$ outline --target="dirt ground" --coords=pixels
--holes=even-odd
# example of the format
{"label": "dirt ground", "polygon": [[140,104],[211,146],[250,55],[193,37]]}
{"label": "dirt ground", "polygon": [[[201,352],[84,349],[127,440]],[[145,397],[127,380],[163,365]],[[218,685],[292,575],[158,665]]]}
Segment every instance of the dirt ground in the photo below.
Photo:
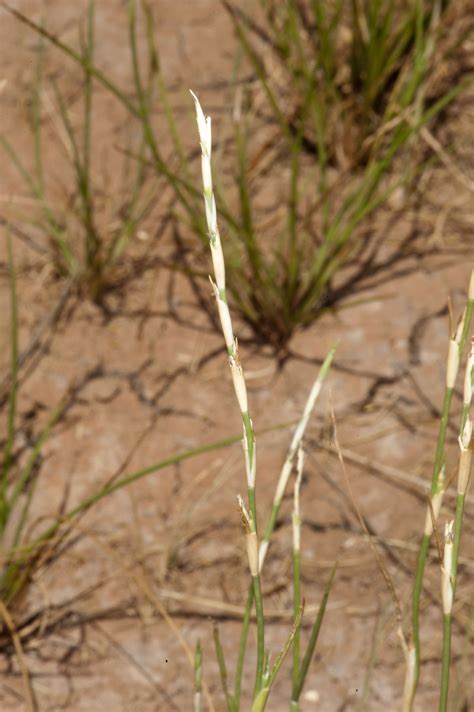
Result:
{"label": "dirt ground", "polygon": [[[302,575],[308,625],[336,556],[340,565],[300,710],[399,710],[405,673],[393,602],[353,508],[348,486],[331,444],[330,411],[333,407],[350,486],[395,586],[408,631],[412,577],[431,471],[444,379],[448,332],[448,296],[456,315],[462,309],[473,261],[474,93],[471,88],[452,106],[436,140],[452,147],[447,161],[431,165],[412,196],[402,196],[375,218],[369,229],[386,240],[387,256],[403,243],[405,252],[362,295],[295,336],[283,364],[251,339],[246,326],[236,322],[258,442],[258,501],[263,517],[269,511],[275,484],[298,416],[327,349],[337,341],[336,360],[308,429],[302,500]],[[21,631],[24,656],[40,712],[191,710],[193,673],[189,658],[199,637],[203,643],[208,709],[224,710],[212,639],[212,624],[217,621],[232,674],[249,576],[235,495],[245,489],[242,451],[238,443],[150,474],[99,503],[79,519],[58,555],[41,566],[12,616]],[[203,288],[208,314],[184,275],[167,267],[180,259],[172,231],[161,226],[167,190],[157,186],[157,206],[130,252],[133,267],[123,272],[106,298],[106,310],[74,295],[64,298],[65,282],[55,279],[42,239],[25,227],[33,242],[13,233],[18,280],[20,347],[29,356],[22,367],[16,447],[21,452],[64,394],[73,390],[74,399],[44,447],[32,532],[41,531],[61,507],[67,510],[118,472],[137,471],[173,454],[241,432],[221,336],[213,326],[210,290]],[[232,71],[235,43],[229,21],[217,0],[160,0],[154,3],[163,68],[187,145],[196,140],[188,87],[195,89],[218,126],[225,107],[224,88]],[[27,86],[32,77],[35,37],[0,8],[1,79],[7,80],[0,96],[3,132],[18,146],[25,161],[32,160],[26,120]],[[453,640],[453,709],[470,710],[474,697],[473,640],[474,499],[470,494],[467,506]],[[270,647],[275,655],[288,633],[291,607],[291,500],[285,502],[263,579]],[[433,545],[423,601],[422,622],[423,662],[418,712],[437,706],[441,631],[439,568]],[[125,83],[131,71],[125,42],[126,8],[120,0],[110,0],[97,7],[97,63]],[[65,41],[74,41],[86,2],[12,0],[12,5],[37,21],[43,14],[49,27]],[[21,667],[8,636],[0,638],[0,706],[5,712],[27,710]],[[94,139],[104,144],[121,133],[125,119],[109,97],[101,95]],[[0,262],[0,338],[3,375],[8,372],[8,273],[3,229]],[[10,213],[14,202],[25,212],[24,188],[11,165],[3,158],[0,218]],[[289,669],[286,665],[268,703],[270,712],[288,709]],[[93,163],[99,185],[117,180],[106,148]],[[74,68],[51,51],[48,66],[74,89]],[[251,693],[254,648],[251,644],[243,690]],[[454,467],[457,455],[455,427],[449,432],[450,465]],[[453,505],[452,488],[441,517],[444,522]],[[183,226],[183,241],[192,248],[195,237]],[[61,162],[53,165],[60,190]],[[5,380],[0,385],[5,420]],[[455,409],[458,413],[462,394],[456,390]]]}

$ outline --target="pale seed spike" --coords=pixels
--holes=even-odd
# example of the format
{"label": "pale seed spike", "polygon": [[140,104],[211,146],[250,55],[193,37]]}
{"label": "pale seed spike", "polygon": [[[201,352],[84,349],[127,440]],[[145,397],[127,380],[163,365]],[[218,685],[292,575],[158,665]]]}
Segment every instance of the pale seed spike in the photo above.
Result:
{"label": "pale seed spike", "polygon": [[450,615],[452,610],[453,598],[453,588],[452,565],[453,553],[454,531],[454,520],[446,523],[444,537],[444,547],[443,564],[441,568],[442,584],[442,603],[444,615]]}

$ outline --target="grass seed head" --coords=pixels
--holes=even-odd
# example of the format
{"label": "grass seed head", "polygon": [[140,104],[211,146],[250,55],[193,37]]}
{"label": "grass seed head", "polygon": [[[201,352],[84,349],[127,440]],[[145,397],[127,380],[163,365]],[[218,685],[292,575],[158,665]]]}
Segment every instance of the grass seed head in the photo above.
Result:
{"label": "grass seed head", "polygon": [[255,523],[250,512],[247,509],[243,501],[242,497],[238,494],[238,503],[241,516],[242,522],[246,537],[246,542],[247,554],[251,576],[254,577],[258,576],[259,572],[259,552],[258,541],[255,527]]}
{"label": "grass seed head", "polygon": [[452,568],[453,554],[454,532],[454,520],[445,523],[444,542],[444,547],[443,564],[441,568],[442,582],[442,602],[444,615],[450,615],[452,610],[453,598],[453,587]]}
{"label": "grass seed head", "polygon": [[470,406],[474,389],[474,340],[471,345],[471,351],[467,361],[465,373],[463,396],[463,402],[465,406]]}
{"label": "grass seed head", "polygon": [[445,472],[446,472],[444,464],[439,473],[436,491],[431,498],[431,507],[428,505],[425,521],[424,535],[431,537],[433,531],[433,527],[437,520],[441,507],[445,491],[445,481],[446,477]]}
{"label": "grass seed head", "polygon": [[458,483],[457,490],[459,495],[463,496],[465,495],[469,484],[472,462],[472,438],[473,428],[472,421],[468,419],[466,422],[462,435],[459,439],[460,453],[458,475]]}
{"label": "grass seed head", "polygon": [[223,333],[226,346],[229,354],[233,355],[235,351],[235,340],[234,340],[232,323],[228,306],[221,296],[217,286],[210,276],[210,280],[217,303],[219,316]]}
{"label": "grass seed head", "polygon": [[229,362],[235,391],[241,412],[243,413],[248,413],[248,402],[246,385],[242,367],[240,362],[236,341],[233,347],[235,347],[234,354],[229,356]]}
{"label": "grass seed head", "polygon": [[247,484],[250,489],[253,489],[255,486],[256,474],[256,443],[254,438],[253,443],[252,457],[250,460],[250,451],[249,446],[247,429],[244,423],[243,430],[243,439],[242,441],[244,452],[246,468]]}
{"label": "grass seed head", "polygon": [[195,102],[196,116],[199,134],[202,153],[210,159],[212,148],[211,116],[205,117],[198,98],[194,92],[191,89],[190,92]]}

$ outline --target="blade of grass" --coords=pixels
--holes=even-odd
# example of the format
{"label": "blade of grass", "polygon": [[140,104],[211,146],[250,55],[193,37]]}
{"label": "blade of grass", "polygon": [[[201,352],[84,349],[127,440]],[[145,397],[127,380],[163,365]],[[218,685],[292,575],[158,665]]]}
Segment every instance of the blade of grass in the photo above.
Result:
{"label": "blade of grass", "polygon": [[194,712],[201,712],[202,684],[202,650],[201,645],[199,639],[196,646],[195,654],[194,667]]}
{"label": "blade of grass", "polygon": [[323,595],[316,619],[313,624],[307,648],[301,664],[299,675],[296,683],[292,691],[292,701],[298,703],[306,678],[313,655],[315,650],[325,613],[328,600],[338,566],[337,560],[332,569],[328,580],[326,583]]}
{"label": "blade of grass", "polygon": [[[298,617],[301,604],[301,581],[300,560],[301,520],[299,500],[300,500],[300,488],[303,474],[304,454],[301,445],[298,452],[297,475],[294,487],[294,503],[292,517],[293,541],[293,605],[294,623],[296,623]],[[300,671],[300,629],[298,626],[295,631],[293,642],[292,681],[292,688],[295,689],[297,685]],[[298,701],[294,699],[292,694],[291,712],[298,712]]]}
{"label": "blade of grass", "polygon": [[228,687],[227,670],[224,653],[220,639],[218,626],[214,623],[213,630],[213,636],[221,683],[225,699],[228,712],[234,712],[234,708],[232,696],[230,695]]}
{"label": "blade of grass", "polygon": [[44,44],[43,37],[40,36],[38,49],[37,51],[35,80],[33,90],[32,115],[32,120],[34,143],[35,169],[37,183],[39,192],[43,195],[45,191],[44,174],[42,144],[42,122],[41,111],[42,107],[41,98],[41,93],[43,84],[44,66]]}
{"label": "blade of grass", "polygon": [[278,655],[272,668],[266,677],[265,684],[254,701],[252,708],[252,712],[263,712],[266,706],[271,689],[277,677],[286,656],[291,648],[296,632],[300,630],[304,608],[301,605],[299,611],[289,635],[282,649]]}
{"label": "blade of grass", "polygon": [[15,432],[15,424],[17,404],[18,353],[18,315],[16,285],[16,274],[10,235],[7,235],[7,242],[8,264],[10,279],[10,370],[10,386],[8,402],[7,435],[3,455],[0,483],[0,533],[3,533],[9,518],[10,509],[7,497],[7,491],[11,465]]}
{"label": "blade of grass", "polygon": [[[18,498],[25,490],[26,485],[29,481],[42,449],[54,426],[59,421],[64,411],[65,403],[63,400],[52,412],[44,428],[38,437],[26,462],[18,477],[9,500],[9,510],[14,511]],[[35,476],[26,491],[26,498],[15,531],[12,544],[12,548],[19,546],[21,536],[27,519],[36,485],[39,477]]]}

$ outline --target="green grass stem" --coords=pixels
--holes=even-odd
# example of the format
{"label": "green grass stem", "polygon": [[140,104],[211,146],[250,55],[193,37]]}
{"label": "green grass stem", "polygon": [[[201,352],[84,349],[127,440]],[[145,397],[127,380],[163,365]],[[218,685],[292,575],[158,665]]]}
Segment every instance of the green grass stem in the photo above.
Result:
{"label": "green grass stem", "polygon": [[440,694],[439,708],[439,712],[448,712],[449,673],[450,669],[451,653],[451,639],[452,619],[452,615],[445,614],[443,617],[443,634],[442,657],[442,668]]}
{"label": "green grass stem", "polygon": [[213,629],[213,636],[216,655],[219,670],[219,674],[228,712],[234,712],[234,702],[228,688],[228,681],[227,670],[224,653],[220,639],[219,630],[217,624],[214,624]]}
{"label": "green grass stem", "polygon": [[311,661],[313,657],[320,631],[325,614],[328,600],[333,584],[338,565],[338,562],[336,561],[327,580],[318,612],[317,616],[312,627],[309,641],[302,661],[298,678],[292,692],[292,702],[298,702],[304,685]]}
{"label": "green grass stem", "polygon": [[194,712],[201,712],[202,706],[201,701],[202,703],[202,649],[200,641],[198,640],[195,651],[194,664]]}

